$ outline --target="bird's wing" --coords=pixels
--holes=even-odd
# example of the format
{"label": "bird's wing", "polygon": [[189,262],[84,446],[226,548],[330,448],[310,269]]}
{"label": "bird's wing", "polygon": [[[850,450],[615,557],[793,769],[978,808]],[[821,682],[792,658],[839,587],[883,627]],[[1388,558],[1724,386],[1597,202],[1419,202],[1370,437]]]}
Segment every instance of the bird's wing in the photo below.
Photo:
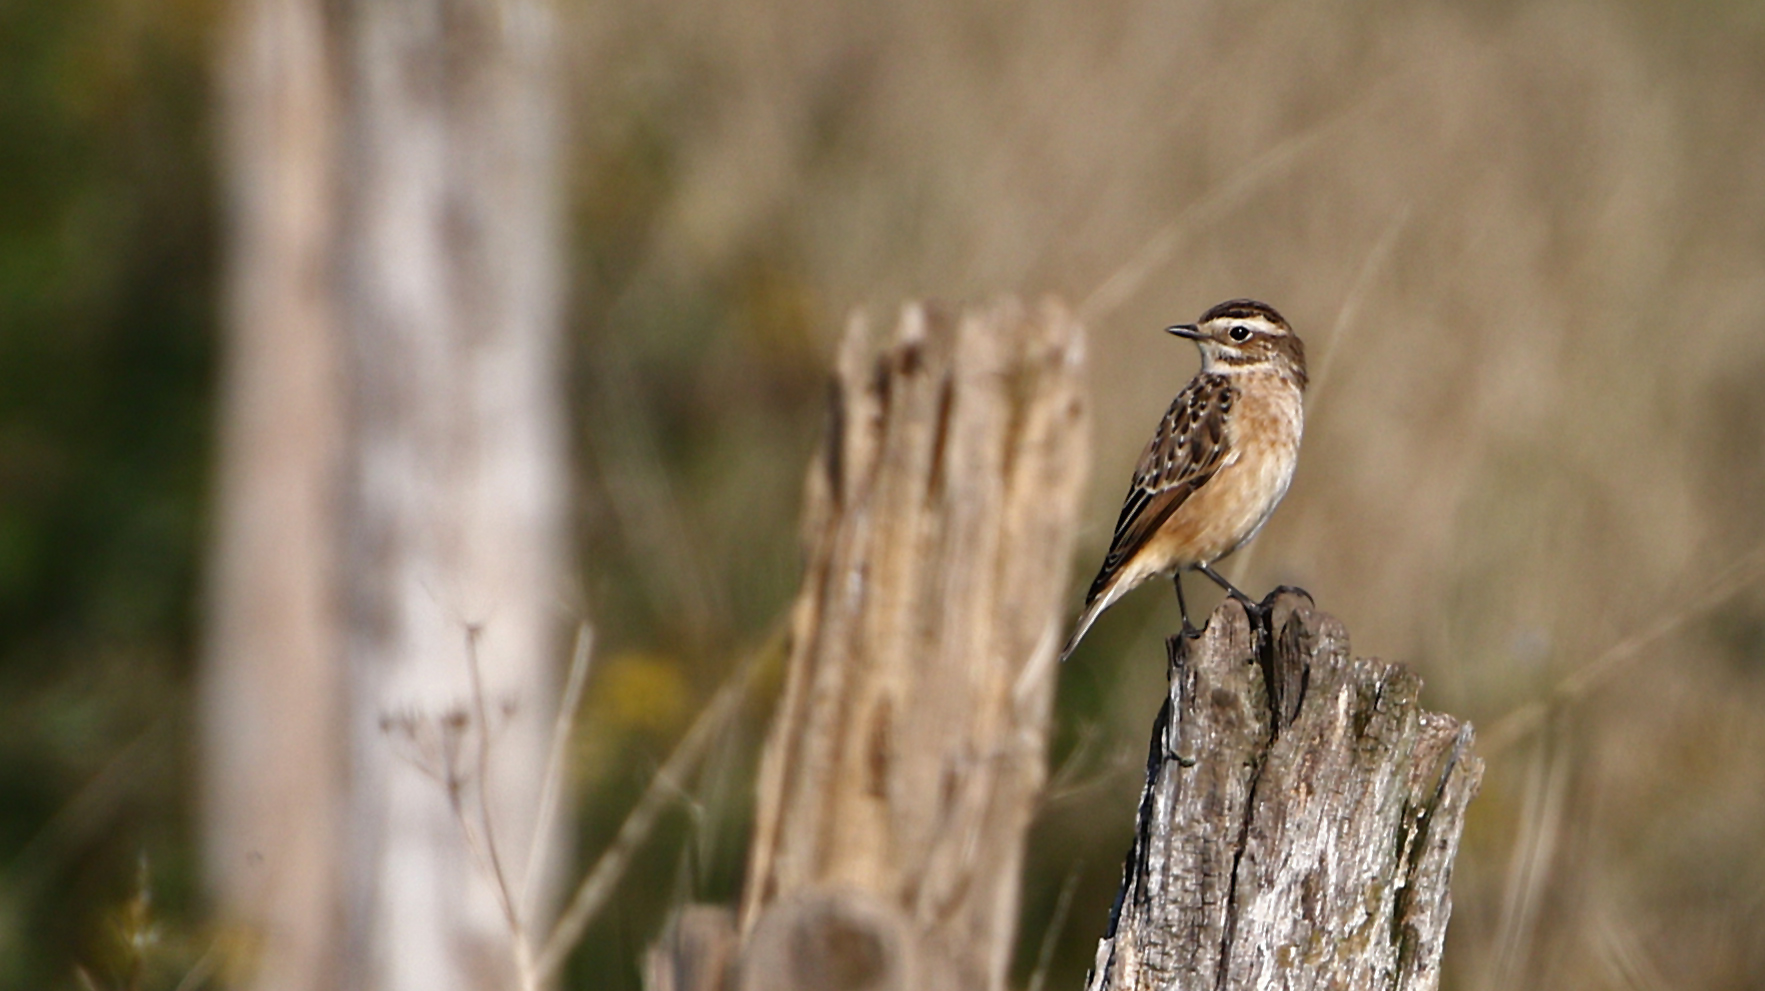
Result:
{"label": "bird's wing", "polygon": [[1177,508],[1222,466],[1228,455],[1224,422],[1239,393],[1223,375],[1198,375],[1175,399],[1141,459],[1117,523],[1109,552],[1087,595],[1087,604],[1096,599]]}

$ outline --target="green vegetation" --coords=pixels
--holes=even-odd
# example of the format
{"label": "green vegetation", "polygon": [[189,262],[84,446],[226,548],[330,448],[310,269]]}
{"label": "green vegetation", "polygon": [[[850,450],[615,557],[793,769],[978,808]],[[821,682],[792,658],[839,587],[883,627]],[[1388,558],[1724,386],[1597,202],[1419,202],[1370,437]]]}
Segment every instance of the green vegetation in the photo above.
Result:
{"label": "green vegetation", "polygon": [[[189,3],[150,13],[139,4],[78,1],[0,6],[0,417],[0,705],[0,986],[72,987],[75,959],[105,975],[127,972],[118,928],[138,890],[138,863],[151,863],[155,914],[177,932],[200,927],[189,739],[203,508],[208,468],[215,326],[214,184],[207,150],[204,21]],[[182,952],[172,936],[161,954]]]}

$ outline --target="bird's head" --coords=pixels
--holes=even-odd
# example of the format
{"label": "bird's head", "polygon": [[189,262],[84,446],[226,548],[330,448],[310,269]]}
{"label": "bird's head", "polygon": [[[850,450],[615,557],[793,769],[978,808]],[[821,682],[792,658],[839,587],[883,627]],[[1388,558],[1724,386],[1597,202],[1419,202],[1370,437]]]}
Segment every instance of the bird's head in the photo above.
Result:
{"label": "bird's head", "polygon": [[1203,371],[1229,374],[1257,370],[1271,370],[1287,374],[1303,389],[1307,381],[1303,344],[1284,319],[1271,306],[1254,300],[1238,299],[1221,303],[1207,310],[1196,323],[1168,327],[1169,333],[1196,341],[1202,353]]}

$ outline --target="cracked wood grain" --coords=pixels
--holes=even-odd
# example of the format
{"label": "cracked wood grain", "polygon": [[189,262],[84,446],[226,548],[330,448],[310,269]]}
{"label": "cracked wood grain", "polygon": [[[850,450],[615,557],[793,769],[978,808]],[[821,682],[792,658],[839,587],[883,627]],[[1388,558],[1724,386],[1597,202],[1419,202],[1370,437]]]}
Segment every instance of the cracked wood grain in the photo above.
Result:
{"label": "cracked wood grain", "polygon": [[1384,989],[1422,991],[1436,987],[1450,901],[1449,881],[1466,807],[1482,776],[1469,724],[1420,709],[1420,680],[1400,666],[1350,656],[1346,630],[1296,590],[1281,589],[1264,601],[1269,626],[1260,636],[1242,606],[1229,599],[1215,612],[1201,638],[1169,640],[1170,690],[1154,728],[1140,810],[1120,892],[1087,982],[1087,989]]}

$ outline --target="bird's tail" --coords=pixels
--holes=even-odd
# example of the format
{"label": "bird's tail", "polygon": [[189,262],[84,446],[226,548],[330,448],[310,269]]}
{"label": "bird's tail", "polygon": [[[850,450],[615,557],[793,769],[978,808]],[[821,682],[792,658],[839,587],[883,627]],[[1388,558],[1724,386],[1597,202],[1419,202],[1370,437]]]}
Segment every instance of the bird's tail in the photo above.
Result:
{"label": "bird's tail", "polygon": [[1097,618],[1127,590],[1125,583],[1118,581],[1108,586],[1089,601],[1075,623],[1074,628],[1060,656],[1061,663],[1065,661],[1076,648],[1083,637]]}

